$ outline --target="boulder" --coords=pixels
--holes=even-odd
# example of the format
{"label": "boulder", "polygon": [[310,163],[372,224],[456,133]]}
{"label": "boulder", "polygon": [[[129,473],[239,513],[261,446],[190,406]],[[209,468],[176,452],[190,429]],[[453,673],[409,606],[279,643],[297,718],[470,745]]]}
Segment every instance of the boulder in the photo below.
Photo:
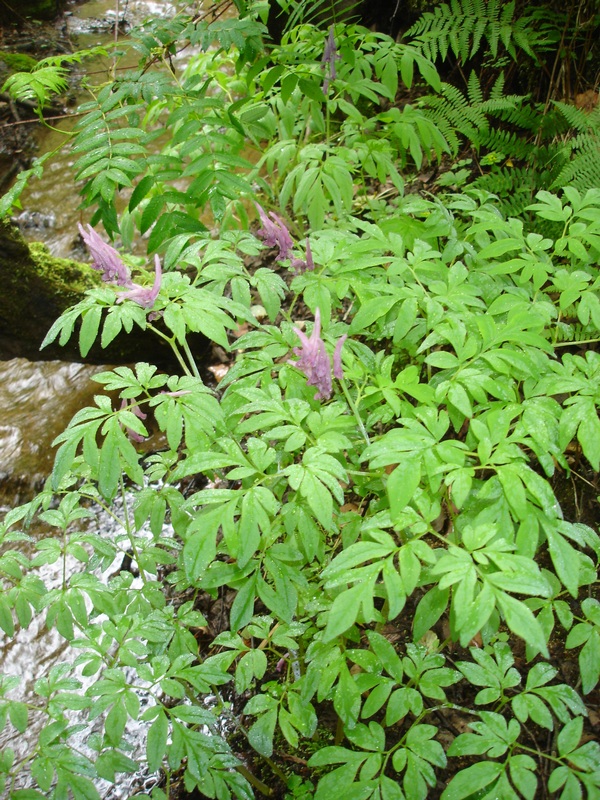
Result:
{"label": "boulder", "polygon": [[0,3],[0,24],[20,22],[26,19],[41,20],[54,20],[64,7],[64,0],[20,0],[20,3]]}
{"label": "boulder", "polygon": [[[97,364],[125,364],[143,360],[155,364],[160,368],[177,372],[178,368],[169,345],[151,332],[135,327],[130,334],[121,333],[107,349],[102,349],[97,342],[84,359],[79,354],[77,330],[64,347],[55,342],[40,351],[40,346],[49,329],[62,312],[79,301],[86,290],[100,284],[99,275],[87,265],[68,259],[52,256],[45,245],[38,243],[27,243],[18,229],[5,219],[0,221],[0,361],[20,357],[32,360],[57,360]],[[201,337],[194,337],[193,350],[201,361],[208,349],[206,340]]]}

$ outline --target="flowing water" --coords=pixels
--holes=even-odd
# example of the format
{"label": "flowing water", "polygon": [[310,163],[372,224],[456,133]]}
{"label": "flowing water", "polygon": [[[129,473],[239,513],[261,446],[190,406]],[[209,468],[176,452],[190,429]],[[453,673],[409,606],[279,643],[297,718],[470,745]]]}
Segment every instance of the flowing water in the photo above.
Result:
{"label": "flowing water", "polygon": [[[52,468],[53,454],[52,442],[79,409],[92,403],[99,386],[90,379],[103,367],[59,362],[28,362],[22,358],[0,363],[0,516],[10,508],[28,500],[42,485]],[[54,255],[70,257],[76,238],[76,223],[80,221],[79,200],[71,179],[60,179],[70,167],[72,156],[65,148],[47,167],[42,179],[34,182],[22,196],[22,228],[27,239],[44,241]],[[20,696],[24,697],[40,677],[44,677],[55,664],[72,661],[75,655],[55,630],[47,631],[41,617],[9,640],[0,630],[0,672],[22,677]],[[130,25],[136,25],[148,17],[170,15],[174,9],[167,0],[92,0],[74,7],[67,19],[70,34],[81,48],[107,43],[113,34],[116,13]],[[98,788],[105,800],[120,800],[137,791],[149,790],[156,782],[156,776],[139,775],[120,781],[118,787],[102,782]],[[34,718],[25,735],[15,737],[13,727],[8,725],[0,735],[0,752],[8,745],[16,751],[17,760],[26,757],[32,741],[36,741],[39,725]],[[92,529],[109,536],[114,523],[100,508],[89,523]],[[39,572],[49,589],[61,585],[63,564],[58,571],[53,564],[45,567]],[[65,138],[63,133],[50,131],[41,138],[41,153],[55,148]],[[143,734],[134,730],[131,734],[132,758],[140,751],[143,755]],[[33,537],[46,535],[40,522],[29,531]],[[66,119],[57,124],[64,130],[70,130],[75,120]],[[89,68],[99,71],[108,69],[111,65],[100,61]],[[73,571],[81,569],[81,564],[74,561],[67,566]],[[27,786],[26,771],[21,786]],[[102,79],[94,74],[95,83]],[[89,732],[83,731],[82,742]]]}
{"label": "flowing water", "polygon": [[[77,222],[87,221],[89,214],[84,219],[79,207],[81,199],[72,180],[71,169],[75,158],[66,145],[46,165],[43,177],[39,180],[32,180],[20,198],[25,212],[17,218],[26,238],[32,241],[43,241],[55,256],[81,258],[81,251],[73,251],[77,243]],[[82,5],[74,6],[72,13],[65,18],[69,36],[77,42],[78,48],[85,49],[108,44],[113,41],[117,6],[119,11],[119,20],[130,27],[140,24],[147,18],[172,16],[176,8],[167,0],[89,0]],[[66,143],[66,137],[76,124],[78,117],[74,115],[52,123],[56,130],[48,129],[39,136],[40,152],[53,151]],[[94,86],[109,79],[113,63],[111,59],[100,58],[82,63]],[[140,55],[132,50],[119,60],[119,67],[134,67]],[[80,102],[86,102],[90,97],[81,93]]]}

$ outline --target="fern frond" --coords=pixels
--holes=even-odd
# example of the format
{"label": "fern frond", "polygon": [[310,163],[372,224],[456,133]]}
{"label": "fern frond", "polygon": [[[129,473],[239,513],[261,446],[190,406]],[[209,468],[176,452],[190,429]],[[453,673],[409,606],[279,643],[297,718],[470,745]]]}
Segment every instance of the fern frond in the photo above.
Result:
{"label": "fern frond", "polygon": [[568,122],[570,127],[580,132],[586,131],[600,126],[600,109],[598,105],[594,111],[588,112],[573,105],[558,101],[554,101],[554,105]]}
{"label": "fern frond", "polygon": [[468,98],[471,105],[480,105],[484,100],[480,82],[474,70],[472,70],[469,77],[468,84]]}
{"label": "fern frond", "polygon": [[512,95],[499,99],[492,99],[485,101],[481,106],[482,111],[512,126],[536,133],[540,130],[543,118],[543,112],[539,107],[527,104],[527,96]]}
{"label": "fern frond", "polygon": [[98,45],[92,48],[80,50],[73,53],[63,53],[46,57],[37,62],[37,68],[54,67],[60,67],[76,63],[81,63],[84,59],[93,57],[108,56],[108,51],[106,47]]}
{"label": "fern frond", "polygon": [[562,116],[576,133],[560,144],[558,152],[558,157],[563,165],[549,188],[555,189],[569,184],[581,191],[600,186],[600,109],[598,105],[592,112],[587,112],[574,106],[557,101],[554,105]]}
{"label": "fern frond", "polygon": [[58,66],[45,66],[40,67],[38,63],[31,72],[17,72],[7,78],[2,88],[3,92],[8,92],[13,99],[20,101],[34,101],[39,108],[45,106],[53,95],[61,94],[68,88],[67,77],[67,68]]}
{"label": "fern frond", "polygon": [[518,160],[530,160],[535,149],[534,145],[526,140],[520,133],[507,131],[496,128],[489,128],[481,137],[481,144],[486,150],[490,151],[503,153],[507,157]]}
{"label": "fern frond", "polygon": [[562,168],[550,187],[553,190],[569,184],[583,192],[591,188],[600,186],[600,136],[582,135],[572,141],[575,153],[567,164]]}
{"label": "fern frond", "polygon": [[101,46],[69,54],[61,54],[47,57],[38,61],[30,72],[17,72],[9,76],[2,87],[2,91],[9,93],[12,98],[19,101],[34,101],[39,108],[47,105],[53,95],[61,94],[68,89],[67,79],[68,75],[67,66],[79,62],[88,57],[107,56],[107,49]]}
{"label": "fern frond", "polygon": [[547,334],[549,334],[555,344],[560,343],[564,345],[572,343],[576,344],[580,342],[585,342],[598,337],[598,330],[593,324],[569,323],[562,321],[558,321],[553,329],[547,329]]}
{"label": "fern frond", "polygon": [[444,82],[440,94],[423,98],[423,106],[427,114],[442,132],[455,152],[454,142],[458,143],[457,134],[466,137],[477,149],[480,145],[482,132],[487,129],[488,123],[485,114],[476,106],[470,105],[460,90]]}
{"label": "fern frond", "polygon": [[489,98],[491,100],[495,100],[503,98],[505,96],[504,94],[505,76],[503,71],[498,76],[491,90]]}
{"label": "fern frond", "polygon": [[471,185],[476,188],[497,195],[500,208],[506,216],[519,216],[530,202],[538,186],[540,175],[529,168],[496,168],[492,171],[475,179]]}
{"label": "fern frond", "polygon": [[[326,27],[339,21],[339,15],[336,14],[336,5],[329,0],[288,0],[284,5],[284,9],[288,14],[284,32],[288,32],[293,28],[299,25],[308,24],[317,24]],[[343,18],[347,21],[347,14],[357,11],[362,0],[353,0],[350,3],[344,6],[345,17]]]}
{"label": "fern frond", "polygon": [[[499,10],[497,0],[489,0],[487,11],[488,21],[486,29],[488,44],[493,57],[497,57],[499,41],[501,37],[505,41],[507,36],[503,34],[499,20]],[[514,0],[511,0],[506,7],[511,18],[514,11]],[[508,40],[510,40],[510,34],[508,34]]]}
{"label": "fern frond", "polygon": [[445,61],[450,46],[449,31],[456,28],[464,15],[460,14],[456,17],[446,3],[436,7],[432,12],[424,12],[413,26],[409,29],[405,35],[413,47],[417,48],[430,60],[435,62],[439,56]]}
{"label": "fern frond", "polygon": [[485,38],[493,58],[497,57],[500,43],[514,60],[517,49],[521,49],[534,59],[537,44],[544,43],[535,26],[535,19],[529,14],[515,20],[515,0],[505,3],[500,0],[452,0],[451,5],[443,3],[428,11],[423,12],[417,21],[405,34],[411,41],[412,45],[419,48],[430,60],[436,61],[438,57],[445,61],[450,50],[457,59],[464,62],[478,53]]}

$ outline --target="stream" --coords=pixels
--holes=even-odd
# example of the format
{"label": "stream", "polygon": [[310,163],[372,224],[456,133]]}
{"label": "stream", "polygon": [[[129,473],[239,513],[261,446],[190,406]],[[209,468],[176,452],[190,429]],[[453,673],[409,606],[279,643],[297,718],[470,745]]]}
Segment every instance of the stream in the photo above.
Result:
{"label": "stream", "polygon": [[[0,362],[0,447],[3,457],[0,467],[0,516],[13,507],[30,499],[41,487],[51,471],[54,456],[52,442],[79,409],[92,403],[99,386],[90,379],[104,367],[54,361],[30,362],[22,359]],[[43,241],[55,256],[72,257],[77,238],[77,222],[81,221],[80,200],[70,180],[61,180],[74,158],[65,147],[47,166],[42,178],[32,183],[21,196],[23,210],[18,223],[29,241]],[[38,679],[46,676],[55,665],[73,661],[76,654],[56,631],[45,629],[43,615],[39,615],[26,630],[20,630],[10,639],[0,631],[0,672],[21,677],[21,686],[10,694],[11,699],[25,699]],[[90,0],[83,4],[72,6],[65,18],[70,37],[82,48],[108,43],[114,36],[115,0]],[[104,800],[122,800],[137,792],[150,791],[157,783],[158,775],[121,776],[117,786],[100,780],[96,785]],[[131,26],[141,23],[145,18],[173,13],[174,7],[166,0],[120,0],[119,18]],[[37,721],[34,717],[24,735],[15,735],[15,729],[9,724],[0,734],[0,752],[9,745],[15,752],[17,760],[26,757],[39,732]],[[93,509],[95,515],[86,523],[92,532],[102,532],[102,536],[116,535],[115,522],[102,509]],[[63,561],[40,568],[39,575],[50,589],[61,585]],[[130,732],[131,756],[143,755],[145,746],[144,724]],[[40,153],[55,149],[64,137],[61,133],[48,130],[40,138]],[[99,61],[88,66],[96,81],[101,81],[100,71],[109,68],[107,62]],[[33,538],[45,535],[42,522],[34,522],[29,532]],[[69,131],[76,118],[59,121],[58,127]],[[24,769],[18,788],[28,788],[28,775]],[[68,566],[73,571],[82,569],[82,565],[74,560]],[[81,732],[82,744],[91,731]]]}
{"label": "stream", "polygon": [[[45,242],[53,256],[81,259],[83,252],[78,246],[77,223],[87,221],[90,212],[84,220],[79,206],[81,199],[72,180],[61,180],[61,175],[70,174],[75,158],[68,147],[64,147],[46,165],[42,179],[31,181],[21,196],[21,202],[24,210],[16,219],[26,239]],[[82,5],[75,5],[65,18],[69,37],[76,42],[80,50],[111,43],[114,38],[114,28],[116,0],[88,0]],[[172,14],[175,10],[174,6],[166,0],[119,0],[119,21],[125,20],[128,28],[141,24],[144,19]],[[65,140],[64,132],[70,132],[79,118],[74,115],[52,124],[56,130],[47,127],[39,137],[39,154],[57,149]],[[83,62],[83,67],[97,85],[108,79],[112,63],[111,59],[99,58]],[[140,54],[133,51],[119,60],[120,65],[134,67]],[[82,93],[79,100],[86,103],[90,96]]]}

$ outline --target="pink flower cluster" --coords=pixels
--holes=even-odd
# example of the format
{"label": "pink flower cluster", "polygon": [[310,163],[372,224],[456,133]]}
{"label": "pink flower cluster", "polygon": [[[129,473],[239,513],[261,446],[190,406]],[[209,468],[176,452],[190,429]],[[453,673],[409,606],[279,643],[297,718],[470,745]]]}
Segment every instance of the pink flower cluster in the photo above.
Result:
{"label": "pink flower cluster", "polygon": [[276,260],[283,261],[289,258],[291,262],[291,267],[297,274],[314,270],[314,263],[308,237],[306,241],[306,260],[299,258],[293,258],[292,252],[294,244],[286,224],[278,215],[271,211],[268,215],[261,206],[257,205],[262,225],[256,234],[268,247],[278,247],[279,251]]}
{"label": "pink flower cluster", "polygon": [[304,332],[297,328],[293,329],[301,342],[301,347],[294,348],[294,353],[299,357],[298,361],[292,363],[306,375],[308,384],[318,387],[315,399],[330,399],[332,391],[332,375],[340,381],[343,377],[341,358],[341,350],[347,336],[343,335],[336,343],[333,359],[333,369],[323,341],[320,334],[321,326],[320,309],[316,308],[315,320],[311,336],[307,337]]}
{"label": "pink flower cluster", "polygon": [[102,280],[111,283],[127,288],[125,292],[121,293],[117,302],[129,299],[143,307],[148,309],[153,307],[159,293],[162,279],[162,272],[159,256],[155,255],[155,279],[152,287],[144,287],[131,281],[129,270],[113,247],[104,242],[92,227],[88,225],[87,230],[79,223],[79,232],[92,257],[92,268],[102,273]]}

